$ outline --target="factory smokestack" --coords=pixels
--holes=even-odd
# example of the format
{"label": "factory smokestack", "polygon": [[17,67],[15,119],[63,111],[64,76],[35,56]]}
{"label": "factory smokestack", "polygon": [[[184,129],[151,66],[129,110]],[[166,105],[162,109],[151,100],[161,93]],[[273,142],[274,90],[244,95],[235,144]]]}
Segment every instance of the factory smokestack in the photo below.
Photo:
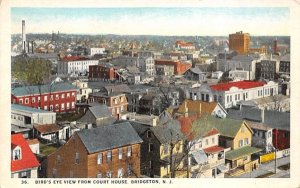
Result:
{"label": "factory smokestack", "polygon": [[25,20],[22,20],[22,48],[23,52],[26,52],[26,39],[25,24]]}

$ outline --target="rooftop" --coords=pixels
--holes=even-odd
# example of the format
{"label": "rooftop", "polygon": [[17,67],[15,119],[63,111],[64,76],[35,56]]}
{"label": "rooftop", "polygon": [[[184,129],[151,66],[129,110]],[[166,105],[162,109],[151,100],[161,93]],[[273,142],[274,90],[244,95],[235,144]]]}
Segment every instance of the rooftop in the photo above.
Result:
{"label": "rooftop", "polygon": [[69,83],[54,83],[56,84],[51,84],[41,85],[40,88],[36,85],[37,86],[26,86],[22,87],[12,88],[11,93],[12,95],[17,96],[23,96],[36,94],[40,94],[39,89],[40,89],[42,94],[45,93],[55,92],[68,91],[73,91],[77,89],[76,87]]}
{"label": "rooftop", "polygon": [[208,148],[202,149],[206,152],[204,153],[216,153],[224,150],[224,148],[219,146],[213,146]]}
{"label": "rooftop", "polygon": [[19,160],[11,160],[11,170],[12,172],[24,170],[37,167],[40,165],[37,159],[33,153],[32,152],[28,144],[24,138],[22,134],[13,134],[15,135],[11,135],[11,142],[12,146],[19,146],[21,149],[21,159]]}
{"label": "rooftop", "polygon": [[20,111],[30,113],[48,113],[55,114],[55,112],[52,112],[48,111],[35,108],[25,106],[16,104],[11,104],[11,110],[14,111],[14,110],[16,111]]}
{"label": "rooftop", "polygon": [[127,122],[122,122],[124,123],[112,124],[114,125],[101,126],[97,128],[90,129],[86,129],[79,131],[76,132],[89,153],[94,153],[96,152],[108,150],[128,145],[137,144],[142,142],[142,140],[138,135],[131,125],[131,124]]}
{"label": "rooftop", "polygon": [[250,154],[261,152],[259,151],[263,150],[255,147],[248,146],[244,146],[244,147],[233,150],[231,150],[227,152],[226,151],[225,158],[228,160],[233,160],[244,157],[245,156],[252,155]]}
{"label": "rooftop", "polygon": [[38,132],[43,133],[52,133],[56,132],[60,130],[60,127],[58,125],[54,124],[45,124],[43,125],[35,125],[34,127]]}
{"label": "rooftop", "polygon": [[212,89],[218,91],[227,91],[232,87],[236,87],[240,89],[248,89],[258,87],[260,87],[266,84],[265,82],[259,81],[249,81],[246,80],[242,81],[234,82],[222,83],[210,86],[211,88]]}

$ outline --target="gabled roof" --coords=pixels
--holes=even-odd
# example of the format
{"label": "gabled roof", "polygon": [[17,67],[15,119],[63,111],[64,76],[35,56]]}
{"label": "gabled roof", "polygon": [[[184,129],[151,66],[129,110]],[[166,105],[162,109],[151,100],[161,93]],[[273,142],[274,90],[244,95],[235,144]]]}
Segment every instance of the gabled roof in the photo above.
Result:
{"label": "gabled roof", "polygon": [[216,91],[227,91],[232,87],[236,87],[240,89],[248,89],[258,87],[260,87],[266,84],[265,82],[259,81],[251,81],[246,80],[242,81],[232,82],[225,83],[221,83],[214,85],[210,86],[211,88],[212,89]]}
{"label": "gabled roof", "polygon": [[110,117],[111,115],[111,114],[107,106],[108,105],[102,104],[98,104],[100,105],[93,106],[88,108],[89,110],[95,117],[96,118]]}
{"label": "gabled roof", "polygon": [[54,124],[45,124],[41,125],[34,125],[34,128],[39,132],[44,134],[45,133],[52,133],[56,132],[60,130],[60,127],[58,125]]}
{"label": "gabled roof", "polygon": [[174,143],[178,142],[180,140],[184,139],[184,135],[181,133],[180,128],[181,127],[179,122],[176,120],[170,120],[170,121],[162,125],[158,125],[153,127],[150,127],[150,129],[156,137],[161,144]]}
{"label": "gabled roof", "polygon": [[[69,83],[57,83],[50,85],[52,84],[41,85],[41,93],[48,93],[52,92],[67,91],[71,90],[73,91],[77,89],[76,87]],[[35,95],[40,94],[39,90],[39,86],[26,86],[22,87],[18,87],[14,88],[11,90],[11,94],[15,96],[23,96],[37,94]]]}
{"label": "gabled roof", "polygon": [[[188,113],[194,113],[203,115],[206,114],[206,115],[208,114],[210,115],[214,110],[218,104],[217,102],[207,102],[199,100],[193,100],[185,99],[181,105],[180,105],[178,110],[177,113],[181,113],[181,114],[185,113],[185,102],[188,109]],[[201,108],[200,110],[200,106],[201,104]],[[225,109],[224,112],[226,113]]]}
{"label": "gabled roof", "polygon": [[204,137],[206,137],[214,135],[219,134],[219,131],[217,129],[213,128],[211,130],[204,135]]}
{"label": "gabled roof", "polygon": [[240,129],[242,125],[243,124],[247,126],[251,132],[252,132],[251,128],[243,121],[239,120],[235,120],[227,118],[225,119],[216,118],[211,116],[205,116],[193,122],[193,127],[192,127],[195,133],[195,137],[203,137],[208,133],[214,128],[218,131],[219,131],[220,135],[226,136],[227,137],[234,138]]}
{"label": "gabled roof", "polygon": [[115,85],[115,84],[113,85],[108,85],[103,87],[106,91],[107,92],[112,93],[110,92],[117,93],[130,93],[131,91],[131,89],[127,86],[129,85],[123,84]]}
{"label": "gabled roof", "polygon": [[253,129],[261,130],[266,131],[273,129],[269,126],[263,123],[250,121],[246,121],[249,126]]}
{"label": "gabled roof", "polygon": [[24,138],[22,134],[13,134],[15,135],[11,135],[11,144],[15,146],[19,146],[21,149],[21,159],[19,160],[11,160],[11,171],[13,172],[28,169],[37,167],[40,165],[37,159],[33,153],[32,152],[28,144]]}
{"label": "gabled roof", "polygon": [[79,131],[76,132],[87,150],[89,154],[97,152],[109,150],[120,147],[124,146],[129,145],[140,143],[142,142],[142,140],[138,135],[129,122],[124,122],[124,123],[114,124],[113,125],[101,126],[97,128],[90,129],[86,129]]}

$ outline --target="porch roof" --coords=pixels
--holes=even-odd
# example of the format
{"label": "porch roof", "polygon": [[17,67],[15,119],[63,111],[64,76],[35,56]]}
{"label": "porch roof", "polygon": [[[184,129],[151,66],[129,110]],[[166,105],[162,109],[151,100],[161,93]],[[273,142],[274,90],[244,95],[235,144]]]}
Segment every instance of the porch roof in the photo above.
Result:
{"label": "porch roof", "polygon": [[240,149],[231,150],[225,153],[225,159],[229,160],[233,160],[241,158],[245,156],[253,154],[254,153],[258,153],[256,152],[262,151],[262,149],[254,147],[248,146],[244,146],[246,147],[238,148]]}

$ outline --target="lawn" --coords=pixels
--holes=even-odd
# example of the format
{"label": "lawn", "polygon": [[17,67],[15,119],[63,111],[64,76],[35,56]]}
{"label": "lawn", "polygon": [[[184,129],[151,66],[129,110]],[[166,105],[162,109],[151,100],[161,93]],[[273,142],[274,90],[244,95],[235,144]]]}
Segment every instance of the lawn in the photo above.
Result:
{"label": "lawn", "polygon": [[47,145],[41,144],[40,149],[40,154],[42,154],[47,156],[52,153],[58,149],[58,146],[56,145]]}

